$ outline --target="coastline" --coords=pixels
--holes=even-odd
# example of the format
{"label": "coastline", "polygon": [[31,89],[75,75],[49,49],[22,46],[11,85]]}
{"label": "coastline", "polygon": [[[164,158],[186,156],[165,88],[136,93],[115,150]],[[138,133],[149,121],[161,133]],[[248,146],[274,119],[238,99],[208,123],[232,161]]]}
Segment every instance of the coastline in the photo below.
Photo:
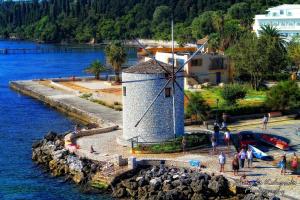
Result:
{"label": "coastline", "polygon": [[[49,44],[63,46],[73,46],[71,45],[77,46],[98,47],[105,46],[114,41],[112,40],[105,40],[101,42],[97,43],[93,43],[89,42],[88,43],[68,42],[46,42],[42,41],[42,42],[34,40],[27,39],[13,38],[1,38],[0,36],[0,40],[13,41],[28,41],[33,42],[37,44]],[[138,38],[137,40],[141,43],[146,46],[151,46],[156,47],[160,46],[167,47],[172,47],[172,42],[170,41],[164,40],[144,39]],[[124,45],[128,47],[140,47],[138,43],[134,40],[120,40],[123,41]],[[196,47],[196,45],[191,43],[189,43],[185,45],[187,46],[191,46]],[[174,46],[178,46],[179,45],[176,41]]]}

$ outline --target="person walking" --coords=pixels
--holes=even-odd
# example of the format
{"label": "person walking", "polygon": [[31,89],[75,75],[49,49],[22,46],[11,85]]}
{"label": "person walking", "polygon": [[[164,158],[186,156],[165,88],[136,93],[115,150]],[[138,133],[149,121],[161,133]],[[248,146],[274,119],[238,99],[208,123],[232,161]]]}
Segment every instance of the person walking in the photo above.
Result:
{"label": "person walking", "polygon": [[244,168],[245,158],[246,160],[247,155],[244,148],[243,147],[239,154],[240,162],[241,169],[242,168]]}
{"label": "person walking", "polygon": [[281,172],[281,176],[282,174],[285,175],[286,171],[287,162],[286,158],[286,154],[285,153],[282,157],[282,158],[280,162]]}
{"label": "person walking", "polygon": [[262,121],[263,125],[263,128],[261,129],[266,130],[267,128],[268,120],[269,120],[267,115],[265,114]]}
{"label": "person walking", "polygon": [[226,130],[224,134],[224,139],[225,143],[228,147],[229,149],[230,141],[230,132],[228,128],[226,128]]}
{"label": "person walking", "polygon": [[217,144],[219,142],[219,138],[220,130],[219,124],[216,122],[215,121],[214,128],[214,136],[216,140]]}
{"label": "person walking", "polygon": [[213,155],[216,151],[216,148],[217,144],[215,136],[212,136],[211,139],[212,149]]}
{"label": "person walking", "polygon": [[219,156],[220,172],[225,172],[224,169],[224,168],[226,161],[226,157],[224,153],[222,151],[221,154]]}
{"label": "person walking", "polygon": [[250,168],[252,168],[253,158],[253,152],[251,148],[249,147],[248,146],[247,155],[247,160],[248,168],[252,167]]}
{"label": "person walking", "polygon": [[234,175],[238,175],[239,167],[239,159],[237,154],[236,153],[232,161],[232,167]]}
{"label": "person walking", "polygon": [[294,151],[293,157],[291,162],[291,166],[293,170],[294,173],[296,173],[298,168],[298,158],[295,152]]}
{"label": "person walking", "polygon": [[224,121],[223,121],[221,126],[221,130],[227,130],[227,123]]}
{"label": "person walking", "polygon": [[187,144],[187,141],[185,136],[183,136],[182,139],[182,149],[183,153],[185,153]]}

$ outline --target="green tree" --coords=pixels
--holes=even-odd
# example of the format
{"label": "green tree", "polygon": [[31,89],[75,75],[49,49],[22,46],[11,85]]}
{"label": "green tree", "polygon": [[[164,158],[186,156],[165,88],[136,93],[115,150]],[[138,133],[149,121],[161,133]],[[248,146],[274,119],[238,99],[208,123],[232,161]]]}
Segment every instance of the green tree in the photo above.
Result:
{"label": "green tree", "polygon": [[221,91],[221,95],[224,99],[228,105],[235,105],[237,100],[239,99],[243,99],[246,95],[247,91],[245,87],[239,84],[227,84],[229,85],[225,85],[223,89]]}
{"label": "green tree", "polygon": [[171,12],[171,9],[167,6],[164,5],[156,7],[154,12],[153,15],[153,22],[156,26],[157,25],[163,22],[167,22],[170,21],[171,17],[172,10]]}
{"label": "green tree", "polygon": [[284,51],[285,51],[286,42],[284,37],[282,36],[277,28],[271,25],[265,25],[261,27],[261,31],[259,32],[260,36],[260,37],[264,38],[264,37],[272,39],[276,43],[277,47]]}
{"label": "green tree", "polygon": [[231,18],[240,20],[242,24],[246,26],[250,26],[252,21],[252,19],[254,16],[254,15],[251,10],[251,8],[249,4],[244,2],[240,2],[242,3],[237,3],[232,5],[228,10],[228,13]]}
{"label": "green tree", "polygon": [[115,80],[116,82],[120,82],[120,77],[121,67],[126,61],[127,55],[124,46],[119,42],[111,42],[105,49],[106,55],[108,59],[108,61],[112,66],[114,70],[116,75],[116,79]]}
{"label": "green tree", "polygon": [[163,6],[158,6],[155,10],[153,14],[152,25],[152,30],[154,34],[154,38],[156,39],[169,40],[172,38],[170,37],[171,31],[171,13],[172,13],[171,9],[167,6]]}
{"label": "green tree", "polygon": [[296,71],[294,72],[298,73],[300,69],[300,47],[299,38],[297,37],[295,38],[293,38],[293,39],[289,45],[288,48],[288,57],[290,60],[295,66],[294,70],[292,71]]}
{"label": "green tree", "polygon": [[269,25],[265,25],[267,26],[262,26],[262,31],[261,29],[259,40],[262,45],[262,46],[265,50],[266,57],[268,58],[267,61],[268,73],[272,76],[270,77],[274,76],[283,70],[286,69],[287,63],[287,58],[286,43],[284,39],[280,34],[279,30]]}
{"label": "green tree", "polygon": [[274,110],[286,110],[290,109],[299,108],[300,106],[300,89],[296,81],[282,81],[284,82],[279,82],[276,86],[272,87],[268,93],[267,94],[267,106]]}
{"label": "green tree", "polygon": [[241,26],[238,20],[230,19],[225,19],[224,24],[223,30],[223,34],[221,36],[221,46],[222,50],[225,50],[229,48],[230,46],[234,45],[245,32],[246,31],[244,27]]}
{"label": "green tree", "polygon": [[239,41],[227,51],[228,56],[232,59],[234,67],[235,78],[242,79],[240,80],[248,81],[248,79],[245,80],[244,77],[249,77],[252,87],[257,90],[260,85],[265,78],[268,71],[268,57],[266,56],[265,49],[258,39],[255,35],[251,33],[246,33],[248,34],[243,35]]}
{"label": "green tree", "polygon": [[220,32],[222,19],[219,12],[213,11],[206,11],[198,17],[195,18],[192,23],[192,31],[193,37],[197,39],[205,37],[206,35],[210,35],[212,33]]}
{"label": "green tree", "polygon": [[98,60],[97,60],[93,62],[85,69],[86,74],[87,73],[92,74],[96,77],[94,78],[98,80],[100,79],[100,74],[103,72],[107,71],[106,67]]}
{"label": "green tree", "polygon": [[220,45],[221,37],[220,39],[220,34],[218,33],[213,33],[209,35],[209,37],[208,46],[211,51],[215,53],[219,49]]}
{"label": "green tree", "polygon": [[183,46],[187,43],[192,42],[192,40],[191,27],[183,23],[177,23],[174,27],[174,35],[175,39],[179,45],[179,46]]}
{"label": "green tree", "polygon": [[195,115],[204,121],[206,120],[208,116],[209,106],[207,105],[200,92],[187,92],[186,94],[188,95],[189,99],[186,109],[186,115],[189,116]]}

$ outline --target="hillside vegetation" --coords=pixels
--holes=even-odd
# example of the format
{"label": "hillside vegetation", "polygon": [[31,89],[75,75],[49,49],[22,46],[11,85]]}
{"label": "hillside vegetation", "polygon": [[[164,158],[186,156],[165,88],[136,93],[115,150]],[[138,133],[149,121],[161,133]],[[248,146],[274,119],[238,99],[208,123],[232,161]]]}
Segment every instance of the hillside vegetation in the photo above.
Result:
{"label": "hillside vegetation", "polygon": [[[257,13],[262,13],[269,7],[275,6],[285,3],[297,3],[297,1],[289,0],[268,0],[264,1],[256,0],[148,0],[46,0],[21,1],[19,2],[13,1],[6,1],[0,0],[0,37],[6,37],[13,36],[24,39],[32,39],[47,42],[77,42],[81,43],[88,42],[93,38],[100,42],[104,40],[119,39],[129,39],[133,37],[157,39],[170,39],[170,19],[173,12],[175,25],[176,40],[182,43],[193,41],[206,35],[214,34],[214,38],[234,32],[237,34],[229,37],[238,37],[239,33],[245,31],[250,30],[254,15]],[[224,48],[228,47],[230,44],[224,40]]]}

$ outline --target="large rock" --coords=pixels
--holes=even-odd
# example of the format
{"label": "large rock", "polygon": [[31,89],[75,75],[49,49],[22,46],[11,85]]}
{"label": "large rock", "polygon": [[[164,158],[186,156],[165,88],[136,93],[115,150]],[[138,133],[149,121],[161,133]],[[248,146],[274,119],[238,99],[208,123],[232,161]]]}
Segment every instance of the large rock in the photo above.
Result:
{"label": "large rock", "polygon": [[138,184],[135,180],[131,179],[127,180],[122,181],[122,185],[127,188],[131,190],[137,190],[138,188]]}
{"label": "large rock", "polygon": [[155,191],[160,189],[161,184],[161,180],[159,178],[155,178],[150,180],[150,185],[153,189]]}
{"label": "large rock", "polygon": [[44,138],[49,141],[54,141],[56,139],[57,135],[57,133],[51,131],[48,133],[47,134]]}
{"label": "large rock", "polygon": [[203,186],[204,182],[203,178],[202,180],[194,181],[191,183],[191,187],[192,189],[195,193],[199,193],[203,191],[204,187]]}
{"label": "large rock", "polygon": [[73,175],[73,176],[72,180],[77,184],[81,183],[84,179],[85,177],[83,173],[81,172],[75,172],[77,173],[71,172]]}
{"label": "large rock", "polygon": [[177,190],[175,189],[171,190],[170,189],[167,193],[166,191],[166,199],[171,199],[169,200],[174,199],[174,200],[177,199],[175,200],[179,199],[179,194]]}
{"label": "large rock", "polygon": [[69,167],[70,171],[74,171],[81,172],[83,167],[83,165],[80,159],[75,156],[69,155],[68,155],[66,160],[68,165],[69,165]]}
{"label": "large rock", "polygon": [[195,192],[191,199],[192,200],[204,200],[205,199],[202,194],[196,193]]}
{"label": "large rock", "polygon": [[223,195],[229,192],[229,187],[228,182],[226,178],[224,176],[220,175],[221,176],[214,176],[210,181],[208,185],[209,190],[210,189],[216,194],[220,196],[221,195]]}
{"label": "large rock", "polygon": [[113,197],[120,198],[126,197],[127,193],[126,189],[123,187],[117,189],[113,192],[112,196],[113,194]]}

